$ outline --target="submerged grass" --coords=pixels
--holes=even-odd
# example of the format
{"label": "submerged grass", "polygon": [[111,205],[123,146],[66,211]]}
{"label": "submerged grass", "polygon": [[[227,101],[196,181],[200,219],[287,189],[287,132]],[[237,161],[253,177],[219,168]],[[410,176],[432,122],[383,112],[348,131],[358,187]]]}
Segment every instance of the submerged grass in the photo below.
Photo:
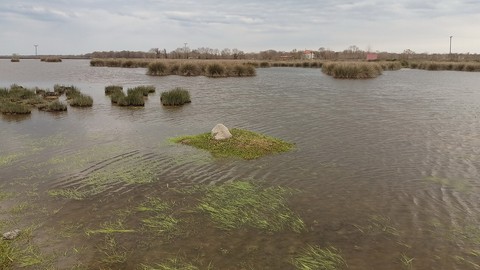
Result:
{"label": "submerged grass", "polygon": [[310,245],[304,249],[299,256],[295,257],[292,262],[296,269],[301,270],[334,270],[343,269],[347,268],[347,264],[344,258],[340,255],[338,250],[334,247],[324,248],[323,249],[317,246],[310,246]]}
{"label": "submerged grass", "polygon": [[[161,263],[154,266],[143,265],[141,270],[199,270],[200,268],[190,263],[185,261],[184,259],[178,258],[170,258]],[[212,268],[208,267],[207,270],[211,269]]]}
{"label": "submerged grass", "polygon": [[90,229],[85,231],[86,235],[89,236],[96,234],[104,234],[125,233],[132,233],[136,231],[133,229],[129,229],[125,228],[125,226],[122,220],[118,220],[114,222],[106,222],[102,224],[101,225],[99,229]]}
{"label": "submerged grass", "polygon": [[148,198],[148,200],[140,205],[137,209],[139,212],[143,212],[149,214],[149,216],[142,219],[143,226],[149,231],[151,231],[157,234],[161,234],[168,233],[166,234],[174,233],[178,228],[178,224],[180,221],[173,216],[172,205],[160,199],[156,198]]}
{"label": "submerged grass", "polygon": [[246,130],[233,128],[230,130],[233,137],[223,140],[215,140],[210,133],[206,133],[192,136],[185,136],[172,139],[173,142],[189,145],[197,148],[206,150],[216,157],[238,157],[249,160],[258,158],[270,154],[283,152],[287,152],[293,148],[293,144],[283,141],[279,139]]}
{"label": "submerged grass", "polygon": [[303,220],[290,209],[287,205],[287,195],[293,194],[291,190],[279,186],[273,187],[263,188],[249,181],[237,181],[235,182],[211,187],[206,190],[204,197],[200,199],[199,210],[208,214],[217,226],[223,229],[228,230],[234,229],[245,226],[252,227],[268,231],[281,231],[289,229],[295,232],[300,232],[306,230]]}
{"label": "submerged grass", "polygon": [[[98,249],[101,255],[102,255],[101,262],[109,266],[119,265],[127,261],[127,250],[119,246],[115,238],[110,235],[105,235],[104,243],[100,246],[98,246]],[[111,269],[113,268],[108,268]]]}
{"label": "submerged grass", "polygon": [[434,176],[429,176],[424,178],[425,181],[437,184],[454,190],[458,192],[467,192],[471,190],[471,187],[467,181],[463,179],[453,179],[445,178]]}

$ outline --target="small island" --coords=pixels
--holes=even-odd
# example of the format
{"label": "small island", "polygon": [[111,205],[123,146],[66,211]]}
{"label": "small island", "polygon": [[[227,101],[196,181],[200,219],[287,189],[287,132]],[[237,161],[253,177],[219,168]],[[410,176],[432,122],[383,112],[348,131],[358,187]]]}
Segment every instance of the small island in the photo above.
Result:
{"label": "small island", "polygon": [[206,133],[190,136],[183,136],[171,139],[173,142],[187,145],[206,150],[216,157],[239,157],[248,160],[256,159],[270,154],[286,152],[292,149],[294,145],[279,139],[250,131],[241,129],[234,128],[230,130],[232,136],[226,139],[218,140],[213,137],[211,133]]}

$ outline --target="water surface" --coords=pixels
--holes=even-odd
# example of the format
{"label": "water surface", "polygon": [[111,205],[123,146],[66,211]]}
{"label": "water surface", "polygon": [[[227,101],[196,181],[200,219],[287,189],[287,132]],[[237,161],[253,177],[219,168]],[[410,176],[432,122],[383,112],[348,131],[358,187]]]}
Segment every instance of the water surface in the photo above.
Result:
{"label": "water surface", "polygon": [[[86,237],[84,232],[112,219],[120,211],[126,211],[153,195],[178,201],[189,200],[187,195],[180,196],[168,190],[200,184],[215,185],[245,178],[266,185],[280,185],[300,190],[289,199],[289,204],[306,223],[308,231],[301,233],[287,232],[269,233],[249,229],[223,231],[199,221],[191,225],[191,232],[168,239],[147,235],[115,234],[116,244],[128,253],[127,260],[113,268],[138,269],[177,256],[219,269],[295,269],[288,261],[308,245],[333,246],[340,250],[350,269],[408,269],[401,256],[412,258],[413,269],[475,269],[480,263],[479,191],[480,115],[480,77],[473,72],[404,70],[388,72],[373,80],[337,80],[322,74],[319,69],[287,68],[257,69],[257,76],[248,78],[164,77],[146,76],[146,69],[131,69],[92,67],[84,60],[65,60],[60,63],[46,63],[34,60],[23,60],[19,63],[0,60],[0,88],[15,83],[27,87],[53,88],[56,83],[76,86],[94,98],[94,107],[85,109],[69,108],[67,113],[53,114],[34,110],[30,116],[20,118],[3,116],[0,120],[0,188],[14,196],[1,202],[1,219],[12,221],[20,228],[36,224],[32,238],[44,254],[65,252],[66,256],[56,256],[51,264],[60,269],[69,269],[75,266],[94,268],[106,267],[101,250],[105,236]],[[169,143],[171,137],[207,132],[218,123],[262,133],[295,143],[295,151],[250,161],[212,158],[207,152]],[[131,109],[112,106],[104,93],[104,86],[118,83],[126,88],[145,84],[157,86],[157,92],[149,97],[144,108]],[[154,183],[109,182],[99,189],[87,181],[92,176],[112,175],[115,171],[139,177],[143,171],[156,175]],[[159,92],[183,86],[191,92],[192,104],[178,108],[161,107]],[[79,187],[93,194],[82,201],[52,197],[49,191]],[[11,209],[27,201],[28,210],[13,214]],[[129,226],[139,225],[135,215],[131,214]],[[67,227],[73,229],[69,238],[61,236]]]}

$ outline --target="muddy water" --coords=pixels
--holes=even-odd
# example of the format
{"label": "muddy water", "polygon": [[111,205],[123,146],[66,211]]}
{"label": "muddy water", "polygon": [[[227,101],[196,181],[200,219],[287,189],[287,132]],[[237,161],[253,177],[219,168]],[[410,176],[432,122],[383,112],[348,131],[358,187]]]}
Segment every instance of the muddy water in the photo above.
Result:
{"label": "muddy water", "polygon": [[[373,80],[336,80],[324,75],[317,69],[279,68],[259,69],[254,78],[156,77],[145,76],[145,69],[130,69],[89,67],[88,61],[74,60],[51,64],[27,59],[15,64],[3,59],[0,63],[0,86],[5,87],[15,83],[28,87],[53,88],[54,83],[74,85],[94,98],[94,107],[86,109],[69,108],[68,112],[55,114],[33,111],[32,115],[20,118],[3,116],[0,120],[0,187],[3,192],[12,195],[0,202],[0,216],[6,230],[14,227],[32,228],[31,240],[45,260],[33,267],[67,269],[141,269],[142,265],[154,266],[169,258],[181,258],[206,270],[210,264],[213,269],[295,269],[289,261],[309,245],[338,248],[351,269],[477,269],[479,264],[480,223],[480,159],[480,75],[473,73],[408,70],[388,72]],[[266,185],[281,185],[299,190],[289,200],[289,206],[304,220],[308,230],[299,234],[289,231],[270,233],[249,228],[227,231],[216,228],[205,216],[194,211],[190,216],[185,206],[194,206],[198,198],[172,190],[197,185],[217,185],[239,179],[248,179]],[[296,143],[295,151],[251,161],[215,159],[205,152],[169,143],[169,137],[207,132],[217,123],[255,131]],[[188,220],[179,233],[167,237],[146,232],[86,235],[85,232],[121,218],[127,228],[140,228],[142,216],[134,209],[148,198],[156,196],[175,203],[174,209]],[[158,92],[149,96],[145,108],[129,109],[112,106],[103,91],[110,83],[128,87],[144,84],[155,85]],[[165,108],[160,105],[159,93],[177,86],[188,88],[193,103],[180,108]],[[81,201],[53,196],[52,190],[81,190],[85,196]],[[122,255],[122,262],[108,262],[111,254]],[[108,175],[121,175],[125,181],[111,181]],[[153,176],[154,181],[127,181]],[[91,178],[103,180],[102,185],[92,184]]]}

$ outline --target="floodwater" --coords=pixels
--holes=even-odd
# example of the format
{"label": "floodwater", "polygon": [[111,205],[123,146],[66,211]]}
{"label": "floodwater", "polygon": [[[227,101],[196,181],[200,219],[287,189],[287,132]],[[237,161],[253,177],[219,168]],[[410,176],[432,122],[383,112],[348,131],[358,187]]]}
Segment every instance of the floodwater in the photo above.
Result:
{"label": "floodwater", "polygon": [[[31,228],[30,241],[34,246],[40,262],[31,264],[30,269],[140,269],[158,264],[170,258],[179,258],[205,269],[295,269],[291,262],[307,245],[337,248],[347,263],[349,269],[480,269],[480,74],[467,72],[407,70],[392,71],[372,80],[337,80],[322,74],[319,69],[287,68],[257,69],[257,76],[249,78],[155,77],[145,75],[146,69],[133,69],[90,67],[87,60],[65,60],[60,63],[45,63],[35,60],[23,60],[18,63],[0,60],[0,88],[14,83],[27,87],[53,88],[54,84],[74,85],[94,98],[93,108],[69,108],[67,113],[50,113],[33,110],[31,115],[22,117],[3,116],[0,120],[0,192],[12,195],[0,202],[0,220],[4,230]],[[147,233],[85,234],[89,230],[102,228],[102,224],[124,218],[126,229],[137,229],[142,216],[133,209],[153,195],[174,202],[176,206],[196,203],[188,195],[170,190],[198,185],[216,185],[241,179],[255,181],[266,186],[285,186],[298,191],[288,198],[288,204],[305,222],[307,230],[300,233],[289,231],[269,232],[248,228],[225,231],[214,226],[201,214],[181,213],[192,221],[178,234],[166,236]],[[207,152],[168,142],[171,137],[208,132],[218,123],[259,132],[295,143],[295,150],[250,161],[212,158]],[[131,109],[112,106],[104,93],[104,86],[120,83],[125,88],[140,85],[155,85],[158,92],[149,96],[144,108]],[[178,86],[190,90],[193,103],[177,108],[162,108],[159,98],[161,92]],[[55,190],[84,190],[89,196],[79,200],[53,196]],[[134,178],[153,173],[155,181],[108,181],[109,175]],[[91,183],[92,176],[105,182],[99,186]],[[120,263],[108,260],[116,256],[122,258]]]}

